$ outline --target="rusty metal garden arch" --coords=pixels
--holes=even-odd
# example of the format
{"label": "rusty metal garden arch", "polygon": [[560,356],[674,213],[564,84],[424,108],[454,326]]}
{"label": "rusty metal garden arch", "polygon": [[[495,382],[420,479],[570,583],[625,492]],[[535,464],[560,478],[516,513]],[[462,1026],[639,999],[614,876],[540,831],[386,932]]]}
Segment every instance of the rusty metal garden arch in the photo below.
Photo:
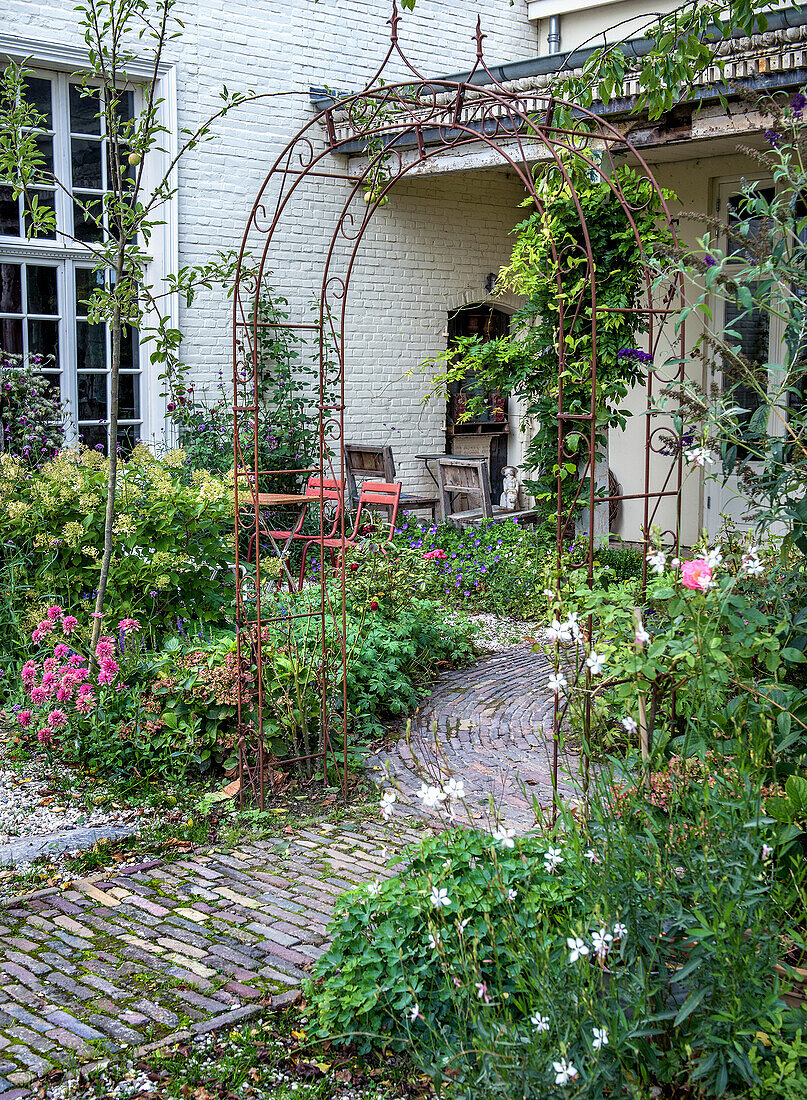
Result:
{"label": "rusty metal garden arch", "polygon": [[[265,594],[260,551],[255,554],[254,573],[243,569],[243,550],[248,537],[259,546],[261,526],[258,490],[273,478],[302,478],[309,472],[344,483],[346,316],[350,284],[371,217],[400,180],[430,159],[461,148],[486,147],[516,174],[540,214],[544,212],[532,164],[541,159],[561,175],[578,209],[592,310],[591,403],[588,414],[571,413],[564,407],[565,317],[581,306],[559,304],[558,466],[573,457],[565,441],[572,431],[583,440],[584,467],[574,502],[585,515],[589,533],[587,579],[592,583],[596,509],[620,499],[641,502],[645,543],[663,500],[674,500],[674,523],[663,535],[674,549],[678,546],[681,515],[682,456],[680,447],[669,449],[669,427],[653,427],[656,388],[683,378],[683,330],[679,335],[681,353],[667,373],[653,365],[647,370],[642,489],[634,493],[602,494],[597,487],[595,388],[597,379],[597,271],[585,216],[567,165],[575,157],[594,180],[601,180],[611,189],[643,255],[634,208],[609,170],[612,155],[630,156],[651,187],[674,243],[677,235],[666,201],[644,158],[621,132],[602,116],[544,93],[507,89],[485,64],[481,26],[477,21],[475,63],[463,81],[426,77],[408,60],[399,43],[399,15],[393,5],[389,49],[364,90],[337,99],[316,114],[283,148],[264,180],[249,217],[241,245],[233,302],[233,383],[237,653],[240,668],[249,660],[253,678],[240,683],[238,718],[241,791],[263,802],[272,767],[291,763],[317,765],[325,779],[332,767],[345,785],[348,765],[346,619],[344,553],[332,584],[326,580],[325,548],[320,550],[319,591],[306,608],[279,608],[275,594]],[[259,340],[263,329],[313,334],[319,371],[319,456],[315,467],[265,471],[259,470]],[[272,245],[302,188],[328,180],[349,184],[349,192],[336,216],[331,239],[306,257],[321,256],[322,268],[314,320],[263,320],[258,307],[261,291],[269,282]],[[284,624],[289,630],[301,618],[314,623],[319,645],[309,660],[309,673],[316,678],[319,702],[316,744],[278,760],[267,752],[264,726],[267,689],[262,640],[268,624]],[[679,313],[682,287],[677,279],[654,291],[655,271],[643,267],[640,300],[627,311],[646,317],[648,354],[656,360],[666,319]],[[553,780],[557,786],[559,737],[565,709],[556,694],[552,756]],[[557,508],[557,577],[561,577],[568,522]],[[357,172],[335,170],[330,158],[341,153],[362,156]],[[651,457],[668,456],[667,471],[651,488]],[[386,83],[383,75],[392,63],[403,65],[407,80]],[[552,255],[559,268],[564,254],[551,242]],[[338,528],[343,547],[346,533],[344,511]],[[590,703],[586,695],[585,726],[590,722]],[[320,534],[325,535],[325,516],[320,509]]]}

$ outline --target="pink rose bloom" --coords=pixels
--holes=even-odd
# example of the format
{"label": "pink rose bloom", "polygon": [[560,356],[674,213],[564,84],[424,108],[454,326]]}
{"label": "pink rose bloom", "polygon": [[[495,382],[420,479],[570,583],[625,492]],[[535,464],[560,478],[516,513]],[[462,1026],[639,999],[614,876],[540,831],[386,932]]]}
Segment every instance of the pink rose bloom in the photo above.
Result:
{"label": "pink rose bloom", "polygon": [[53,709],[48,716],[48,726],[54,729],[63,727],[67,722],[67,715],[62,709]]}
{"label": "pink rose bloom", "polygon": [[24,709],[19,712],[17,716],[17,721],[23,728],[27,728],[30,724],[32,719],[32,711],[29,709]]}
{"label": "pink rose bloom", "polygon": [[27,661],[22,668],[21,677],[22,681],[26,686],[30,686],[33,682],[36,676],[37,670],[37,665],[32,661]]}
{"label": "pink rose bloom", "polygon": [[75,654],[68,659],[68,664],[75,668],[83,664],[85,659],[81,655]]}
{"label": "pink rose bloom", "polygon": [[55,657],[51,657],[46,659],[43,664],[43,668],[45,672],[53,673],[57,669],[58,662]]}
{"label": "pink rose bloom", "polygon": [[46,671],[43,675],[41,683],[41,687],[50,695],[56,689],[58,681],[53,671]]}
{"label": "pink rose bloom", "polygon": [[61,703],[68,702],[72,698],[73,692],[72,686],[63,684],[56,690],[56,700]]}
{"label": "pink rose bloom", "polygon": [[37,629],[40,633],[45,634],[52,632],[55,626],[54,622],[49,619],[43,619],[38,625]]}
{"label": "pink rose bloom", "polygon": [[61,660],[67,657],[70,652],[69,647],[62,642],[55,647],[54,652],[55,658]]}
{"label": "pink rose bloom", "polygon": [[78,691],[79,697],[90,695],[93,693],[93,686],[89,683],[84,683],[79,686]]}
{"label": "pink rose bloom", "polygon": [[132,618],[125,618],[119,621],[119,629],[125,633],[141,631],[140,625],[138,621]]}
{"label": "pink rose bloom", "polygon": [[70,634],[78,627],[78,620],[73,616],[63,616],[62,623],[62,629],[65,634]]}
{"label": "pink rose bloom", "polygon": [[113,639],[107,636],[102,636],[96,645],[95,652],[98,661],[102,663],[106,659],[111,659],[114,655],[114,643]]}
{"label": "pink rose bloom", "polygon": [[63,609],[57,605],[53,605],[47,609],[47,618],[50,622],[55,624],[56,619],[63,615]]}
{"label": "pink rose bloom", "polygon": [[30,697],[34,705],[39,705],[44,702],[49,698],[49,693],[40,686],[33,686],[30,692]]}
{"label": "pink rose bloom", "polygon": [[710,587],[712,575],[712,567],[706,559],[695,559],[683,564],[681,568],[683,585],[689,589],[705,591]]}
{"label": "pink rose bloom", "polygon": [[94,708],[96,704],[96,698],[91,692],[90,693],[80,696],[76,702],[75,706],[77,711],[82,714],[89,714]]}
{"label": "pink rose bloom", "polygon": [[44,744],[51,744],[53,740],[53,730],[48,727],[44,727],[37,732],[37,737],[40,742]]}

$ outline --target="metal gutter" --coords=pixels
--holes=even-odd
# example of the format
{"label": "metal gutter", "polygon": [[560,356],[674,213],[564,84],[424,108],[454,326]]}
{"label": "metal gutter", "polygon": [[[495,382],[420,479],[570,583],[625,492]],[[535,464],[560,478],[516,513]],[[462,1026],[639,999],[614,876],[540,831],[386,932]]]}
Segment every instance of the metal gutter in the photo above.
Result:
{"label": "metal gutter", "polygon": [[[495,66],[489,66],[489,73],[501,83],[567,71],[582,67],[588,59],[603,47],[595,46],[553,54],[548,54]],[[767,17],[767,29],[758,33],[807,26],[807,12],[794,7],[771,12]],[[653,50],[653,41],[645,36],[627,40],[619,45],[628,59],[641,57]],[[472,75],[468,71],[440,78],[452,82],[476,84],[486,84],[487,74],[483,72]],[[707,33],[707,41],[718,42],[724,37],[716,28]],[[745,31],[732,33],[733,38],[749,37]]]}
{"label": "metal gutter", "polygon": [[[488,73],[501,83],[566,72],[582,67],[601,47],[586,47],[570,51],[544,55],[496,66],[489,66],[487,71],[472,74],[468,71],[452,74],[438,79],[454,83],[469,83],[474,86],[489,83]],[[793,7],[771,12],[767,17],[766,32],[807,26],[807,12]],[[627,40],[619,45],[626,57],[637,59],[649,53],[653,47],[652,40],[644,37]],[[312,87],[309,92],[312,103],[318,111],[333,105],[339,97],[321,87]],[[724,37],[715,29],[706,36],[711,42],[721,41]],[[735,32],[732,38],[744,38],[749,36],[744,32]]]}

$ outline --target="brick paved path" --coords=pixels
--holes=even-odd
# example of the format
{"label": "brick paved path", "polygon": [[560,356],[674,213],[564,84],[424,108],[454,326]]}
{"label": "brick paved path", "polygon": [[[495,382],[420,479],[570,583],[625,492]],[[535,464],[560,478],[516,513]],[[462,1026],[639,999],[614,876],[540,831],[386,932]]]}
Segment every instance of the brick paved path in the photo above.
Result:
{"label": "brick paved path", "polygon": [[115,1051],[205,1032],[241,1020],[268,1003],[277,1005],[292,997],[309,965],[323,950],[327,924],[340,892],[391,873],[383,867],[392,852],[424,837],[424,822],[411,819],[422,810],[411,794],[423,777],[442,785],[450,774],[465,781],[472,820],[483,828],[492,819],[486,805],[492,795],[506,824],[524,831],[535,821],[515,777],[543,804],[551,802],[552,697],[544,687],[551,668],[545,658],[522,645],[446,675],[413,721],[411,738],[376,758],[376,765],[386,767],[409,798],[400,798],[392,821],[318,826],[276,839],[244,844],[229,852],[213,850],[167,864],[160,861],[109,870],[106,877],[75,881],[68,887],[43,891],[0,908],[0,1100],[19,1100],[30,1082],[54,1070],[97,1059]]}
{"label": "brick paved path", "polygon": [[109,877],[75,881],[70,888],[48,890],[0,909],[0,1100],[14,1100],[26,1094],[25,1084],[56,1069],[96,1059],[127,1046],[136,1048],[181,1032],[200,1034],[251,1015],[258,1002],[280,1005],[297,989],[307,967],[323,950],[326,927],[339,894],[364,882],[392,874],[383,867],[392,851],[423,836],[398,822],[390,827],[366,822],[358,826],[325,824],[281,839],[246,844],[226,854],[213,851],[168,864],[159,861],[115,870]]}
{"label": "brick paved path", "polygon": [[[478,827],[492,827],[498,822],[522,833],[536,824],[532,799],[545,808],[553,803],[552,780],[554,697],[545,685],[553,669],[546,657],[523,644],[491,655],[469,668],[446,673],[413,718],[410,732],[390,750],[377,753],[369,763],[399,791],[394,813],[403,817],[424,813],[415,795],[423,780],[443,788],[450,777],[463,780],[466,792],[465,805],[456,813],[459,821],[471,821]],[[567,751],[559,754],[559,792],[571,797],[575,793],[572,781],[578,772],[579,758]]]}

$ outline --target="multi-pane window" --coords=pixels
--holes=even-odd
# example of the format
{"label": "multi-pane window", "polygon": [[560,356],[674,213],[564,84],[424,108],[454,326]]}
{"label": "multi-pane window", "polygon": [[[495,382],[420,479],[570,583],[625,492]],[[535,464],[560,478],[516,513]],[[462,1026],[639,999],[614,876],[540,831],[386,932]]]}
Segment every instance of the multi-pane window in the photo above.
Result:
{"label": "multi-pane window", "polygon": [[[57,387],[67,408],[71,437],[92,446],[107,446],[110,400],[111,333],[107,324],[91,324],[87,318],[87,302],[102,275],[93,271],[89,247],[105,233],[103,197],[110,186],[111,149],[105,133],[100,90],[89,96],[81,84],[65,74],[38,73],[28,78],[27,97],[44,120],[35,137],[47,171],[52,172],[62,185],[37,189],[37,203],[55,210],[56,232],[26,240],[26,199],[21,195],[15,200],[10,189],[0,187],[0,350],[16,355],[42,357],[41,368]],[[141,366],[137,333],[129,329],[124,336],[120,379],[118,443],[127,451],[143,433]],[[132,92],[122,93],[118,109],[131,118],[134,106]]]}
{"label": "multi-pane window", "polygon": [[[44,173],[53,174],[55,170],[54,151],[55,128],[53,82],[48,77],[28,77],[26,85],[26,99],[42,118],[42,126],[37,132],[36,141],[41,159],[41,167]],[[13,197],[13,190],[9,187],[0,187],[0,235],[20,238],[26,234],[26,205],[35,195],[40,205],[54,210],[56,195],[55,184],[39,188],[25,196]],[[40,239],[55,239],[55,232],[40,233]]]}
{"label": "multi-pane window", "polygon": [[0,347],[11,354],[24,357],[28,362],[33,356],[41,359],[41,369],[57,392],[61,392],[61,363],[59,333],[60,322],[58,285],[59,268],[55,263],[4,262],[0,258]]}

